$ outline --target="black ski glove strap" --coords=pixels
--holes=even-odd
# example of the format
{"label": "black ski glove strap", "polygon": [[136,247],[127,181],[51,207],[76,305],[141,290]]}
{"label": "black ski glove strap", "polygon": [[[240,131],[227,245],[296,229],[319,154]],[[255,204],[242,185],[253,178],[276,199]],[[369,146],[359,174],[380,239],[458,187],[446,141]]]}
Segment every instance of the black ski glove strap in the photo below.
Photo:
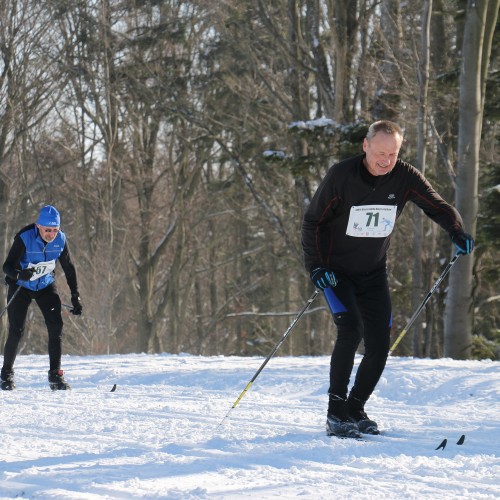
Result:
{"label": "black ski glove strap", "polygon": [[17,279],[23,281],[29,281],[32,277],[35,271],[35,268],[27,268],[20,271],[19,271]]}

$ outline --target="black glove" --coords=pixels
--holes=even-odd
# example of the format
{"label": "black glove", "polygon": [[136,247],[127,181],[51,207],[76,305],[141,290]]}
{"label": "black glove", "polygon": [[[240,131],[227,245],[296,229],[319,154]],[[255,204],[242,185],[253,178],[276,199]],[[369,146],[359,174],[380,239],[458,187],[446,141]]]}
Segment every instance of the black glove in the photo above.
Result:
{"label": "black glove", "polygon": [[457,254],[469,254],[473,251],[474,245],[474,240],[471,235],[463,232],[459,232],[452,234],[451,239],[457,248]]}
{"label": "black glove", "polygon": [[34,268],[29,268],[23,269],[19,271],[17,279],[23,281],[29,281],[32,277],[35,272],[35,268],[33,267]]}
{"label": "black glove", "polygon": [[73,293],[71,296],[71,302],[73,307],[70,311],[72,314],[77,315],[81,315],[82,313],[82,306],[80,298],[78,293]]}
{"label": "black glove", "polygon": [[315,269],[310,273],[310,277],[314,285],[319,289],[324,290],[329,287],[334,287],[338,284],[335,276],[333,272],[327,270],[327,269],[321,267]]}

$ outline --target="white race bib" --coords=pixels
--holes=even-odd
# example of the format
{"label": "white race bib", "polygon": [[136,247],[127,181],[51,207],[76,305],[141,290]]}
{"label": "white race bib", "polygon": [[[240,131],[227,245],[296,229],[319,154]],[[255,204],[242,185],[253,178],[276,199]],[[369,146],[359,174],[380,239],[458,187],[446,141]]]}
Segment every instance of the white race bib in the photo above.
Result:
{"label": "white race bib", "polygon": [[30,280],[31,281],[38,279],[52,272],[55,268],[56,264],[56,260],[50,260],[52,261],[43,262],[36,264],[31,263],[26,267],[31,268],[35,268],[35,271]]}
{"label": "white race bib", "polygon": [[366,205],[362,206],[355,206],[351,207],[349,219],[346,232],[347,236],[360,237],[386,237],[390,235],[393,230],[396,219],[397,210],[397,206],[393,205]]}

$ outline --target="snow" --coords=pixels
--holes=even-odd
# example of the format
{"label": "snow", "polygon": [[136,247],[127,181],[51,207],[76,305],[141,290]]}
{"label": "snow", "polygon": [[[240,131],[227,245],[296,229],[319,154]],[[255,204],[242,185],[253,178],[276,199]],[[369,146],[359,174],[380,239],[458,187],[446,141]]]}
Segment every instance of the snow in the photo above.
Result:
{"label": "snow", "polygon": [[279,160],[285,160],[289,157],[287,155],[284,151],[266,150],[262,153],[265,158],[271,158]]}
{"label": "snow", "polygon": [[297,121],[290,123],[289,128],[295,128],[302,129],[313,130],[317,128],[323,128],[331,126],[335,126],[338,124],[334,120],[327,118],[323,117],[317,119],[305,121]]}
{"label": "snow", "polygon": [[[362,441],[326,437],[324,430],[327,397],[329,357],[273,357],[234,409],[232,406],[264,360],[258,357],[205,357],[163,354],[159,355],[64,356],[62,364],[73,391],[51,393],[47,385],[47,356],[20,355],[15,363],[17,390],[0,392],[0,427],[1,443],[0,498],[91,500],[100,499],[239,499],[243,498],[360,499],[500,499],[499,426],[498,394],[500,377],[499,362],[390,358],[380,383],[365,409],[379,423],[384,435],[367,437]],[[463,445],[456,445],[462,433],[466,436]],[[447,438],[446,449],[435,450]],[[116,382],[116,392],[110,392]]]}

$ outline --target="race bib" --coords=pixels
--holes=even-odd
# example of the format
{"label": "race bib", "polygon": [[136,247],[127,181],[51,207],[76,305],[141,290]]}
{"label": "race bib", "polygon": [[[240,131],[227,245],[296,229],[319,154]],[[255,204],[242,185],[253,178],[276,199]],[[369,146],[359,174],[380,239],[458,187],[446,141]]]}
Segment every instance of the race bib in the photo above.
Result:
{"label": "race bib", "polygon": [[43,262],[36,264],[31,263],[26,267],[31,268],[35,268],[35,271],[30,280],[31,281],[38,279],[52,272],[55,268],[56,264],[56,260],[50,260],[52,261]]}
{"label": "race bib", "polygon": [[397,210],[397,206],[393,205],[365,205],[363,206],[355,206],[351,207],[346,233],[348,236],[359,237],[386,237],[390,235],[393,230],[396,218]]}

